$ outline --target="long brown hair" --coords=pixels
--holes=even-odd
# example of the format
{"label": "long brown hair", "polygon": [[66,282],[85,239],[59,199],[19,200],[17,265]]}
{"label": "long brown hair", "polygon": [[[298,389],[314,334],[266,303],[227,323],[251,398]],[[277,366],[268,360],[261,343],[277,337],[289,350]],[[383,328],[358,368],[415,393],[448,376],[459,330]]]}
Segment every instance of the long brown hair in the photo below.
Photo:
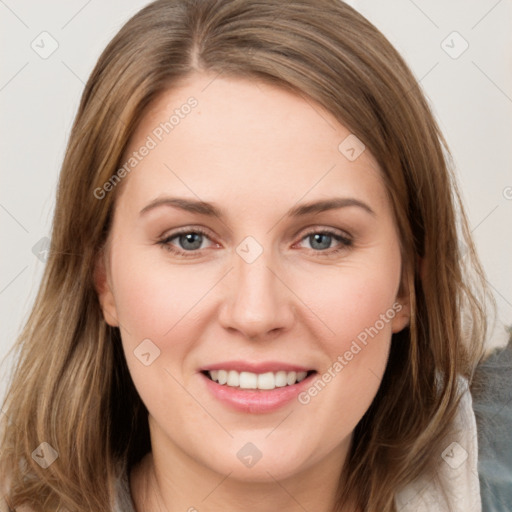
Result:
{"label": "long brown hair", "polygon": [[[113,482],[118,464],[134,464],[150,449],[147,412],[133,385],[121,347],[119,330],[104,322],[93,280],[93,266],[109,231],[112,211],[120,186],[98,199],[94,192],[116,173],[129,140],[151,101],[195,70],[260,80],[297,92],[324,107],[365,144],[381,167],[399,229],[404,273],[409,287],[412,312],[410,325],[392,337],[388,366],[376,398],[354,431],[352,447],[340,477],[337,510],[349,496],[363,510],[394,511],[394,493],[424,471],[432,471],[444,446],[440,444],[449,431],[461,395],[455,383],[460,375],[470,379],[480,357],[487,330],[486,304],[493,301],[472,241],[447,146],[416,80],[398,53],[376,28],[353,9],[339,0],[300,0],[288,3],[271,0],[159,0],[145,7],[123,26],[102,54],[84,89],[60,175],[49,257],[33,309],[16,344],[17,362],[3,408],[0,469],[11,508],[25,503],[36,511],[65,510],[74,511],[109,510],[113,502]],[[43,441],[55,449],[59,457],[47,468],[42,468],[31,455]]]}

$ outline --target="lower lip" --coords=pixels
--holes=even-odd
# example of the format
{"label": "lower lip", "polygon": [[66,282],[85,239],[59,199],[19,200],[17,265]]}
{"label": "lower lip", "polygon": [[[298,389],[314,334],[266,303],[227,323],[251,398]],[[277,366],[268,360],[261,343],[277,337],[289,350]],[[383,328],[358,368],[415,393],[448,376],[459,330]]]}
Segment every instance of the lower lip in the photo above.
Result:
{"label": "lower lip", "polygon": [[316,373],[310,375],[300,382],[293,385],[281,387],[270,390],[248,390],[222,385],[212,380],[201,372],[200,375],[204,380],[209,391],[221,402],[229,406],[238,411],[250,413],[263,413],[276,411],[294,399],[302,391],[309,386]]}

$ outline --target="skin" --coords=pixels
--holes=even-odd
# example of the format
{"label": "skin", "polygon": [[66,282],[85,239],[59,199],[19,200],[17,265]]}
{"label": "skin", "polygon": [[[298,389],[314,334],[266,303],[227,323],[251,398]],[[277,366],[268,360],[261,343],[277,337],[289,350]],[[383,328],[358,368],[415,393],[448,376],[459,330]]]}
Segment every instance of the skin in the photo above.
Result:
{"label": "skin", "polygon": [[[120,326],[122,341],[132,379],[148,410],[152,450],[131,472],[130,479],[136,510],[202,511],[250,511],[332,511],[338,479],[355,427],[372,402],[385,369],[392,333],[402,330],[409,322],[408,295],[398,296],[402,268],[398,232],[379,167],[367,149],[352,163],[337,148],[350,132],[313,101],[261,82],[196,73],[180,86],[162,95],[151,107],[137,129],[126,155],[140,148],[154,128],[194,95],[198,104],[123,180],[106,249],[97,262],[96,283],[105,319],[110,325]],[[275,412],[255,414],[233,411],[210,395],[198,370],[204,365],[236,359],[252,361],[277,360],[303,365],[324,372],[349,349],[353,340],[399,302],[402,308],[306,406],[295,400]],[[164,206],[139,214],[146,205],[166,195],[213,202],[226,213],[223,219]],[[354,205],[290,219],[284,213],[298,204],[332,197],[353,197],[369,205],[375,214]],[[209,232],[194,245],[176,236],[167,245],[194,253],[193,258],[176,255],[157,242],[179,228],[200,226]],[[150,339],[160,350],[160,355],[148,366],[143,365],[133,352],[143,339]],[[235,250],[246,236],[253,236],[264,252],[249,264]],[[263,455],[250,469],[240,462],[236,452],[251,441]],[[317,240],[307,234],[311,229],[321,233],[328,229],[353,241],[346,247],[334,237]]]}

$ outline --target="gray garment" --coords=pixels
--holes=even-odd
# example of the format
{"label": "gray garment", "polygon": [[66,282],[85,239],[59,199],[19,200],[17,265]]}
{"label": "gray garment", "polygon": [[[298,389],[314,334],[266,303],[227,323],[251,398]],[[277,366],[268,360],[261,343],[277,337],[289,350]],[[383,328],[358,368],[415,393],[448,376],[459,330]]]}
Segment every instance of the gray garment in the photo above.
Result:
{"label": "gray garment", "polygon": [[128,471],[124,471],[121,475],[116,482],[116,491],[117,489],[115,505],[113,511],[114,512],[136,512],[134,506],[130,490]]}
{"label": "gray garment", "polygon": [[477,424],[479,451],[478,474],[479,474],[483,512],[510,512],[512,508],[512,334],[508,344],[504,349],[496,350],[482,363],[477,368],[472,387],[473,403]]}

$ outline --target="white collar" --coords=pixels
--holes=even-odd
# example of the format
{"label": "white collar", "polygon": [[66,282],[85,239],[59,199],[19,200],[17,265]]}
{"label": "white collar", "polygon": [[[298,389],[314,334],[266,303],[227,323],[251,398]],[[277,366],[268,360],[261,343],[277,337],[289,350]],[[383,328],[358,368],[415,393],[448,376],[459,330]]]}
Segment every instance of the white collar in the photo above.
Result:
{"label": "white collar", "polygon": [[[454,432],[448,441],[445,449],[439,454],[440,464],[436,475],[424,475],[409,484],[395,495],[396,508],[400,512],[482,512],[479,478],[478,473],[478,446],[476,422],[472,404],[472,399],[466,379],[460,378],[459,383],[464,391],[460,403],[454,422]],[[446,491],[446,501],[443,497],[443,493],[440,483]]]}

